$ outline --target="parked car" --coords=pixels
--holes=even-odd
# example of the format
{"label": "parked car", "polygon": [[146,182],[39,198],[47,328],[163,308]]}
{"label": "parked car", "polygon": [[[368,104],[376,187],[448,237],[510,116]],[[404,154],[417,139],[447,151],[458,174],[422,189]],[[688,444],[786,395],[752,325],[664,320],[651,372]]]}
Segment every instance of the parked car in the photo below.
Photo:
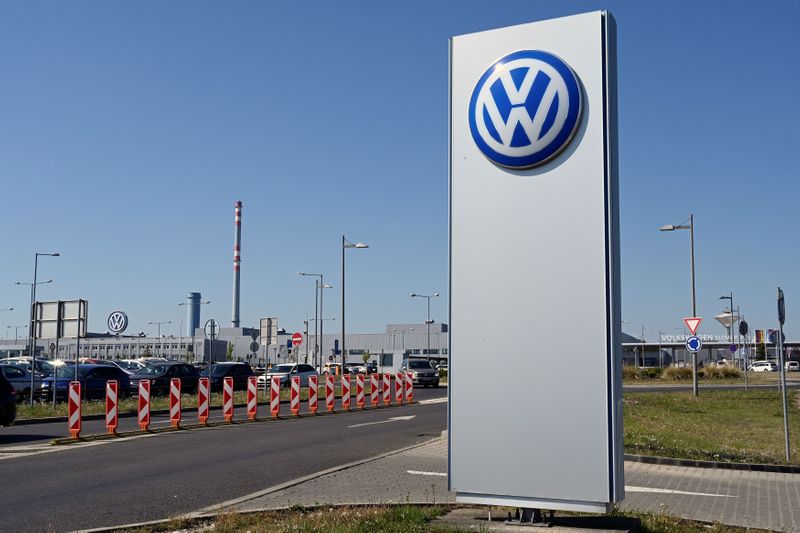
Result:
{"label": "parked car", "polygon": [[[8,364],[4,364],[0,363],[0,375],[3,375],[15,389],[17,392],[18,401],[22,401],[30,397],[31,387],[31,372],[19,366]],[[38,374],[34,374],[34,378],[33,391],[41,389],[42,377]]]}
{"label": "parked car", "polygon": [[419,385],[439,387],[439,376],[438,371],[433,368],[428,360],[417,359],[406,359],[401,363],[400,372],[409,372],[412,376],[413,385]]}
{"label": "parked car", "polygon": [[111,362],[125,371],[132,375],[145,368],[146,364],[137,360],[129,359],[125,359],[121,360],[115,360]]}
{"label": "parked car", "polygon": [[[48,376],[52,374],[56,365],[55,360],[49,360],[37,357],[35,362],[36,372],[44,376]],[[32,358],[28,356],[21,357],[2,359],[2,364],[10,364],[22,368],[27,371],[31,371]]]}
{"label": "parked car", "polygon": [[15,388],[0,374],[0,426],[6,426],[10,425],[15,421],[17,405],[17,394]]}
{"label": "parked car", "polygon": [[136,373],[130,376],[130,390],[132,394],[138,394],[139,383],[142,379],[146,379],[150,380],[150,386],[151,396],[168,395],[170,384],[172,378],[179,378],[181,381],[181,393],[193,394],[197,392],[198,382],[200,375],[199,371],[192,365],[175,361],[169,362],[155,362],[147,365]]}
{"label": "parked car", "polygon": [[264,375],[258,376],[258,384],[259,388],[264,388],[267,380],[271,380],[272,376],[278,376],[280,379],[281,386],[288,386],[290,378],[299,375],[302,387],[308,386],[308,377],[314,375],[318,375],[313,366],[306,364],[300,364],[288,363],[274,366],[266,372],[266,380]]}
{"label": "parked car", "polygon": [[[339,363],[326,363],[323,369],[323,374],[327,374],[340,375],[342,374],[341,367],[343,366]],[[344,373],[349,374],[354,374],[359,373],[359,364],[355,363],[346,363],[344,369]]]}
{"label": "parked car", "polygon": [[785,364],[785,370],[790,372],[793,371],[800,371],[800,362],[796,361],[787,361]]}
{"label": "parked car", "polygon": [[[211,365],[210,382],[211,391],[221,391],[223,388],[224,377],[233,377],[234,390],[246,390],[248,378],[255,375],[253,369],[248,364],[241,362],[218,362]],[[205,377],[209,375],[208,369],[205,369],[199,374]]]}
{"label": "parked car", "polygon": [[[118,384],[119,398],[127,397],[130,393],[130,379],[127,373],[115,366],[111,365],[79,364],[77,368],[78,380],[81,384],[81,394],[83,399],[105,399],[107,381],[116,380]],[[42,379],[41,388],[35,393],[38,398],[45,401],[51,398],[55,387],[56,400],[64,401],[67,397],[69,383],[75,379],[76,369],[74,365],[58,367],[54,374]]]}
{"label": "parked car", "polygon": [[774,362],[768,361],[756,361],[748,367],[748,371],[757,372],[778,372],[778,367]]}

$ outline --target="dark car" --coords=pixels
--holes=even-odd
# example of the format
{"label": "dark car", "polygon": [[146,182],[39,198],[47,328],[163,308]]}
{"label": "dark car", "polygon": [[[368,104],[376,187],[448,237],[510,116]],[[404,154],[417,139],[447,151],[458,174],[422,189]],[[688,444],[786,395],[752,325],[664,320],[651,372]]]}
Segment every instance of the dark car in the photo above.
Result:
{"label": "dark car", "polygon": [[[22,401],[30,397],[31,385],[31,372],[19,366],[0,363],[0,375],[2,375],[8,380],[18,393],[18,401]],[[35,373],[33,381],[33,387],[35,391],[40,389],[42,381],[41,374]]]}
{"label": "dark car", "polygon": [[[211,370],[210,385],[212,391],[221,391],[223,387],[223,382],[225,377],[232,377],[234,384],[234,390],[246,390],[248,378],[255,375],[254,371],[250,365],[240,362],[220,362],[212,365]],[[200,374],[205,377],[209,375],[207,368]]]}
{"label": "dark car", "polygon": [[[76,366],[78,380],[81,384],[81,394],[83,399],[104,399],[106,394],[106,385],[109,380],[116,380],[118,384],[119,396],[123,398],[129,396],[130,380],[126,372],[113,365],[80,364]],[[57,367],[56,374],[42,379],[41,387],[37,393],[40,399],[45,400],[52,398],[54,386],[56,399],[63,401],[67,398],[69,382],[75,380],[76,370],[75,365]]]}
{"label": "dark car", "polygon": [[156,396],[169,394],[170,381],[174,378],[179,378],[181,381],[181,393],[192,394],[196,393],[197,391],[200,374],[196,368],[192,365],[175,361],[169,361],[167,362],[152,362],[147,365],[136,373],[130,376],[131,390],[134,394],[138,394],[139,381],[143,379],[150,379],[150,387],[151,395]]}
{"label": "dark car", "polygon": [[16,418],[17,398],[16,392],[13,386],[0,374],[0,426],[7,426],[12,424]]}

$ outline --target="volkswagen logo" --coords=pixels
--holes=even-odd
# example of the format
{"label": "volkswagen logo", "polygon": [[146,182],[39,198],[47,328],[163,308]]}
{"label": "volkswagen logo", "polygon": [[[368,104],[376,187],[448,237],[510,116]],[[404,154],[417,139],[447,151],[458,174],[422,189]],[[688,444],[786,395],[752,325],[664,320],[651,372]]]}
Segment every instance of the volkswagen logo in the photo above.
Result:
{"label": "volkswagen logo", "polygon": [[579,81],[570,67],[556,56],[543,51],[525,50],[512,53],[498,60],[485,71],[474,88],[469,104],[469,120],[472,137],[481,152],[495,164],[512,169],[524,169],[538,166],[554,158],[568,145],[578,128],[582,109],[582,96]]}
{"label": "volkswagen logo", "polygon": [[128,316],[123,312],[118,310],[111,313],[108,318],[107,324],[109,331],[116,334],[121,333],[127,328],[128,324]]}

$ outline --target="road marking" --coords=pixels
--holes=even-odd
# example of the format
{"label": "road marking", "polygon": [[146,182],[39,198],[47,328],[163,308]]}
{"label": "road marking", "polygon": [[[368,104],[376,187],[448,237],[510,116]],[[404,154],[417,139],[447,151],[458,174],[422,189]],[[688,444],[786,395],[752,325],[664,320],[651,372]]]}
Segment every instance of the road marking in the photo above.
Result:
{"label": "road marking", "polygon": [[416,417],[416,415],[410,415],[408,416],[392,417],[386,420],[371,422],[364,423],[346,426],[349,428],[355,428],[367,426],[387,423],[399,421],[407,421],[412,419]]}
{"label": "road marking", "polygon": [[431,404],[446,403],[447,401],[447,397],[443,397],[441,398],[437,398],[419,401],[415,403],[419,404],[423,404],[424,405]]}
{"label": "road marking", "polygon": [[677,490],[632,486],[626,486],[625,488],[626,492],[656,493],[699,496],[732,498],[736,498],[739,496],[733,495],[694,492]]}
{"label": "road marking", "polygon": [[434,472],[420,471],[410,470],[405,471],[409,474],[415,475],[430,476],[435,476],[446,477],[448,473]]}

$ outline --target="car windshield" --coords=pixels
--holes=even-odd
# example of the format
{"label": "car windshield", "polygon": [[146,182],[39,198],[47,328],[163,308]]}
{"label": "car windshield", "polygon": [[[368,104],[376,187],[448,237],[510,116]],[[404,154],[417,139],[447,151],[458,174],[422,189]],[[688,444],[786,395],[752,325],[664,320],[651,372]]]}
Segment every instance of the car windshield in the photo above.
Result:
{"label": "car windshield", "polygon": [[[56,377],[61,378],[75,378],[75,369],[74,365],[65,365],[56,367]],[[87,373],[92,369],[90,368],[78,366],[78,379],[86,378]]]}
{"label": "car windshield", "polygon": [[425,369],[429,370],[432,369],[429,362],[425,361],[409,361],[408,367],[412,369]]}
{"label": "car windshield", "polygon": [[169,370],[169,365],[157,364],[151,364],[149,365],[145,365],[144,367],[137,371],[137,374],[149,376],[159,376],[164,374]]}
{"label": "car windshield", "polygon": [[270,371],[270,373],[287,373],[291,372],[295,365],[289,364],[280,364],[282,365],[277,365],[273,367]]}
{"label": "car windshield", "polygon": [[141,363],[132,361],[116,361],[117,365],[126,370],[133,371],[137,371],[145,367],[145,365]]}

